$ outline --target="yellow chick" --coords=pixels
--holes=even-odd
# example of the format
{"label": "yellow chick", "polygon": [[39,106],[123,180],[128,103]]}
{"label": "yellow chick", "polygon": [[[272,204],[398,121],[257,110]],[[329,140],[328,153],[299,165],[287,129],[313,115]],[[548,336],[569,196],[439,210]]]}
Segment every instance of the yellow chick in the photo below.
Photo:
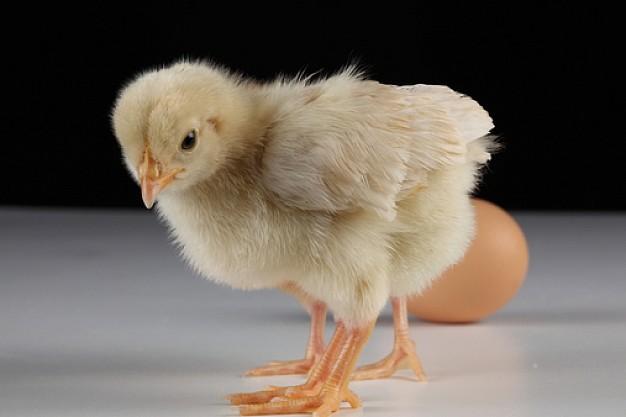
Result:
{"label": "yellow chick", "polygon": [[424,290],[444,269],[460,260],[473,238],[475,223],[470,197],[480,178],[480,171],[494,150],[493,123],[487,112],[472,99],[445,86],[427,85],[399,86],[382,84],[368,78],[355,66],[348,66],[330,76],[279,77],[269,82],[257,82],[217,64],[206,61],[181,60],[164,67],[144,71],[122,87],[111,112],[112,126],[130,173],[140,185],[143,201],[149,209],[155,204],[160,217],[168,224],[184,259],[205,277],[240,289],[283,288],[304,297],[320,318],[327,308],[333,313],[336,326],[326,348],[318,347],[309,364],[308,379],[302,384],[228,396],[242,415],[310,413],[318,417],[330,416],[344,401],[357,408],[362,402],[348,387],[355,365],[380,313],[391,298],[397,340],[392,353],[382,361],[360,370],[362,380],[392,374],[400,362],[408,362],[420,380],[425,377],[407,328],[406,297]]}

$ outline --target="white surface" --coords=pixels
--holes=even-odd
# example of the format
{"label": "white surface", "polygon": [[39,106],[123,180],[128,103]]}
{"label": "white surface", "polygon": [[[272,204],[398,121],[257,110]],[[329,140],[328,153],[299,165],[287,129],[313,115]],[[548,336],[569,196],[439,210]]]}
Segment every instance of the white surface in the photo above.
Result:
{"label": "white surface", "polygon": [[[289,385],[303,382],[303,376],[241,378],[241,373],[270,359],[294,359],[302,356],[308,334],[308,317],[294,300],[276,291],[240,292],[221,287],[190,272],[167,241],[167,232],[150,211],[88,211],[21,209],[0,208],[0,417],[195,416],[236,416],[222,396],[229,393],[262,389],[266,384]],[[351,386],[364,400],[362,409],[342,409],[336,416],[448,417],[531,416],[625,416],[626,404],[626,214],[513,213],[527,234],[532,262],[523,288],[507,306],[481,322],[468,325],[428,324],[411,317],[411,329],[430,382],[417,383],[406,370],[386,380],[353,382]],[[392,326],[389,308],[385,310],[359,362],[366,363],[382,358],[392,346]],[[334,328],[329,319],[327,334]]]}

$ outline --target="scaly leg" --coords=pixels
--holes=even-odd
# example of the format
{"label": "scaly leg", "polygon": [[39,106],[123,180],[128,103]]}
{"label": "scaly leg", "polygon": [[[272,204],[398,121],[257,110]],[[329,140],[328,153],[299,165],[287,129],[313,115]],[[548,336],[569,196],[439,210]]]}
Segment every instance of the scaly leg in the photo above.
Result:
{"label": "scaly leg", "polygon": [[360,406],[361,401],[356,394],[349,390],[348,386],[352,372],[360,354],[372,331],[375,321],[371,321],[366,327],[347,329],[344,324],[338,321],[336,330],[320,361],[316,364],[307,381],[303,385],[292,387],[283,387],[272,390],[246,394],[235,394],[228,397],[233,405],[238,405],[240,414],[247,415],[285,414],[300,413],[313,413],[313,417],[327,417],[339,409],[343,401],[348,401],[353,408]]}
{"label": "scaly leg", "polygon": [[316,300],[311,297],[294,284],[289,282],[281,286],[281,289],[295,298],[309,313],[311,319],[310,324],[310,333],[304,359],[283,361],[270,361],[267,365],[254,368],[247,371],[244,375],[250,376],[286,375],[291,374],[306,374],[310,373],[314,365],[321,357],[324,350],[324,338],[326,319],[326,313],[327,309],[324,303]]}
{"label": "scaly leg", "polygon": [[301,385],[290,387],[280,387],[270,386],[267,390],[250,393],[231,394],[226,397],[233,405],[256,404],[267,402],[273,398],[281,396],[288,396],[292,397],[305,396],[310,393],[317,394],[321,388],[322,381],[326,379],[330,373],[332,365],[336,359],[346,338],[346,329],[343,323],[338,323],[335,331],[319,362],[317,362],[305,383]]}
{"label": "scaly leg", "polygon": [[254,368],[247,371],[244,375],[251,376],[286,375],[289,374],[308,374],[316,363],[321,357],[324,350],[324,339],[326,316],[326,305],[321,302],[314,302],[310,307],[309,311],[311,318],[309,340],[306,349],[304,359],[299,360],[281,361],[270,361],[267,365]]}
{"label": "scaly leg", "polygon": [[387,377],[393,374],[396,370],[408,368],[412,369],[420,381],[425,381],[426,377],[418,357],[415,350],[415,343],[410,337],[409,332],[406,302],[406,297],[391,297],[393,310],[394,330],[394,345],[391,353],[381,360],[373,364],[365,365],[357,368],[352,377],[353,380],[359,380],[378,379]]}

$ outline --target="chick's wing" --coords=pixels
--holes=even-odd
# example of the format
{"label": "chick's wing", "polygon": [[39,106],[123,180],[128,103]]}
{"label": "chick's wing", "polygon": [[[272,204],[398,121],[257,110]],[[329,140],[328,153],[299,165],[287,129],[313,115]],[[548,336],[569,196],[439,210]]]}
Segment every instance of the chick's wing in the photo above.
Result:
{"label": "chick's wing", "polygon": [[310,85],[297,103],[291,102],[281,110],[269,132],[263,159],[263,180],[265,185],[284,204],[307,210],[324,210],[334,212],[356,208],[371,210],[387,220],[395,218],[395,203],[426,178],[427,171],[436,169],[443,165],[465,162],[467,142],[488,133],[492,126],[491,120],[476,102],[443,86],[416,86],[400,87],[336,76],[322,83]]}

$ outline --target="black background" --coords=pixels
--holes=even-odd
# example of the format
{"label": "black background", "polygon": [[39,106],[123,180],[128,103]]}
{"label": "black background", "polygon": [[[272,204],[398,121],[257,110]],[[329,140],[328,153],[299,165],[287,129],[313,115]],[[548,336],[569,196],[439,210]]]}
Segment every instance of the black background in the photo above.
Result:
{"label": "black background", "polygon": [[391,84],[445,84],[476,99],[491,113],[505,149],[493,158],[478,195],[511,210],[626,210],[623,120],[618,91],[618,61],[624,50],[618,13],[601,2],[517,1],[446,2],[442,1],[380,2],[376,3],[292,2],[279,7],[276,3],[156,2],[94,3],[72,6],[18,4],[2,18],[4,103],[0,157],[0,206],[142,207],[139,191],[123,167],[120,152],[111,130],[109,114],[119,88],[136,73],[184,57],[210,59],[262,80],[303,71],[332,72],[357,59],[374,79]]}

